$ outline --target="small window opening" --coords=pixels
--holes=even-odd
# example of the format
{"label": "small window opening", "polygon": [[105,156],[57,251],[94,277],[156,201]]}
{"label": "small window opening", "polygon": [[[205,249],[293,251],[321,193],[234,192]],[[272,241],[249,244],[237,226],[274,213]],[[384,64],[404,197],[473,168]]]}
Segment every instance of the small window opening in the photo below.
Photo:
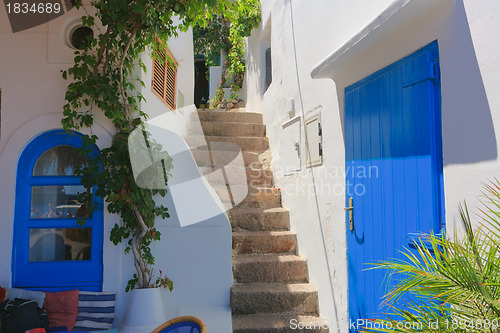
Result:
{"label": "small window opening", "polygon": [[272,82],[272,70],[271,51],[271,47],[269,47],[265,52],[265,63],[266,67],[265,78],[265,82],[266,86],[265,90],[267,91],[267,90]]}

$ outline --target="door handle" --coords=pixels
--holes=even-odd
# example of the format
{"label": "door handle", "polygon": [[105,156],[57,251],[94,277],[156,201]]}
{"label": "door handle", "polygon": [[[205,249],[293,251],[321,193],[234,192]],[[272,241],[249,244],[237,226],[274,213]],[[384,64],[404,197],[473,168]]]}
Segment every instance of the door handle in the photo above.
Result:
{"label": "door handle", "polygon": [[344,208],[344,210],[349,211],[349,227],[350,231],[353,231],[354,227],[353,214],[353,199],[351,196],[349,199],[349,207]]}

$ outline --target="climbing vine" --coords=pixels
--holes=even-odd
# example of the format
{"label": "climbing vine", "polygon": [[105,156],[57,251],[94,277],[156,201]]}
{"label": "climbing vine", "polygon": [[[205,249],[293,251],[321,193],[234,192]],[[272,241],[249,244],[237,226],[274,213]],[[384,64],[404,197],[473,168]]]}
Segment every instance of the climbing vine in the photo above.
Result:
{"label": "climbing vine", "polygon": [[[136,184],[132,170],[128,142],[129,135],[137,129],[148,135],[146,123],[148,115],[139,108],[145,99],[139,90],[146,85],[140,79],[140,72],[147,69],[140,56],[142,52],[153,52],[161,48],[165,48],[169,38],[197,23],[203,22],[214,6],[231,6],[231,1],[225,0],[92,0],[91,5],[95,10],[95,14],[87,14],[82,17],[82,23],[94,29],[95,35],[89,37],[81,50],[76,51],[73,66],[62,73],[64,79],[68,80],[62,123],[64,129],[69,132],[90,127],[90,134],[84,136],[81,154],[88,156],[88,162],[77,170],[87,191],[81,194],[79,200],[91,212],[97,208],[91,197],[92,188],[97,188],[94,194],[105,199],[108,212],[119,215],[122,220],[111,229],[110,240],[116,245],[126,242],[125,253],[133,252],[136,273],[128,283],[126,290],[137,288],[167,287],[172,291],[173,283],[161,272],[156,276],[153,267],[156,260],[150,249],[151,242],[160,240],[161,235],[154,223],[157,218],[165,219],[169,217],[168,208],[155,201],[156,196],[165,196],[167,179],[172,166],[172,160],[159,144],[149,139],[149,149],[162,159],[154,165],[158,173],[165,177],[164,189],[145,189]],[[102,114],[114,125],[115,131],[111,146],[103,149],[99,155],[92,154],[92,147],[96,145],[99,138],[92,131],[97,114]],[[72,2],[76,8],[89,9],[79,0]],[[85,218],[79,218],[79,224],[85,223]]]}
{"label": "climbing vine", "polygon": [[197,23],[194,29],[194,48],[196,53],[205,56],[207,67],[219,65],[219,59],[221,51],[227,54],[226,62],[221,64],[223,67],[221,83],[215,99],[212,103],[216,105],[222,101],[224,95],[222,89],[226,86],[231,87],[232,97],[236,97],[242,86],[244,75],[246,71],[245,54],[246,39],[259,24],[261,19],[260,0],[239,0],[233,1],[230,5],[224,4],[219,4],[211,11],[206,13],[205,20]]}

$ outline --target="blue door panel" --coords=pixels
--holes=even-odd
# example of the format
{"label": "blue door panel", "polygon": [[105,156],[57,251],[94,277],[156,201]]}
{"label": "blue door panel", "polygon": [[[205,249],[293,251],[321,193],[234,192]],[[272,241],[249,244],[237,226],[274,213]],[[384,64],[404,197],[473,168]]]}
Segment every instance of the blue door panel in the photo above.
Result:
{"label": "blue door panel", "polygon": [[[14,224],[14,237],[12,267],[12,283],[14,287],[52,291],[72,289],[77,289],[98,291],[102,289],[103,271],[102,251],[103,245],[103,223],[102,198],[94,196],[94,201],[98,203],[98,209],[88,218],[84,226],[78,226],[75,218],[31,218],[30,213],[32,186],[81,185],[80,176],[33,176],[33,168],[39,157],[46,151],[56,146],[65,145],[77,148],[82,147],[82,136],[77,133],[70,135],[61,130],[56,130],[42,134],[33,140],[24,150],[19,160],[17,174],[15,219]],[[75,228],[91,228],[91,241],[90,260],[66,261],[52,261],[30,262],[29,255],[30,229]],[[97,147],[94,153],[98,153]]]}
{"label": "blue door panel", "polygon": [[442,163],[440,121],[440,91],[438,71],[438,54],[437,41],[410,56],[374,74],[346,89],[345,102],[345,128],[347,205],[351,196],[354,201],[354,230],[349,230],[349,214],[346,215],[348,255],[349,293],[349,312],[351,321],[381,317],[386,308],[381,304],[383,296],[395,281],[387,285],[384,270],[366,270],[370,263],[376,263],[385,259],[402,258],[400,251],[408,247],[408,235],[417,232],[440,232],[443,211],[442,206]]}

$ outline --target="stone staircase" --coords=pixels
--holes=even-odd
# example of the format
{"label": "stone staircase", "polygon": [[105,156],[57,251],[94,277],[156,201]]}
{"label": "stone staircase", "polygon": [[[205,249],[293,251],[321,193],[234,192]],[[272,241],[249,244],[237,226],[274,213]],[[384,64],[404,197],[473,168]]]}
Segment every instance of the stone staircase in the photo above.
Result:
{"label": "stone staircase", "polygon": [[[294,319],[301,323],[320,323],[317,291],[308,281],[307,260],[298,254],[296,233],[290,231],[289,211],[281,206],[281,191],[273,186],[273,179],[271,170],[261,163],[261,154],[269,149],[261,114],[249,112],[242,108],[230,111],[212,110],[199,110],[198,114],[207,143],[216,142],[233,142],[241,148],[246,171],[249,194],[241,203],[227,212],[233,231],[232,243],[233,253],[233,285],[231,291],[230,302],[233,318],[233,333],[261,333],[294,332],[298,330],[290,327],[290,320]],[[201,170],[212,171],[210,164],[214,154],[227,157],[228,161],[234,156],[234,152],[212,151],[210,156],[205,148],[194,148],[193,154]],[[202,133],[194,131],[186,140],[191,146],[198,147],[204,142]],[[317,324],[317,328],[304,330],[308,332],[329,332]],[[214,189],[221,185],[214,183]]]}

